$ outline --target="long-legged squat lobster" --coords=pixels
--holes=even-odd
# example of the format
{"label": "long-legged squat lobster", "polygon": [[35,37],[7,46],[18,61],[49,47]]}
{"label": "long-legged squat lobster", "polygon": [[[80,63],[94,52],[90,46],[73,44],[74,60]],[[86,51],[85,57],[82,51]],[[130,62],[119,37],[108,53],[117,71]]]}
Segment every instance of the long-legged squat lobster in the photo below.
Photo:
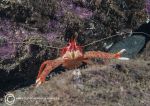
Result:
{"label": "long-legged squat lobster", "polygon": [[84,53],[81,46],[77,45],[76,41],[77,40],[73,39],[71,41],[70,39],[68,46],[64,47],[61,52],[61,56],[53,60],[48,60],[42,63],[42,65],[40,67],[38,75],[36,81],[36,87],[37,87],[45,81],[47,75],[51,72],[56,68],[61,65],[66,68],[68,69],[72,69],[78,67],[83,63],[81,62],[88,63],[86,64],[90,63],[89,59],[95,58],[114,59],[129,60],[129,58],[123,57],[121,57],[121,55],[125,50],[126,49],[122,49],[120,52],[113,54],[114,53],[109,53],[98,51],[88,51]]}

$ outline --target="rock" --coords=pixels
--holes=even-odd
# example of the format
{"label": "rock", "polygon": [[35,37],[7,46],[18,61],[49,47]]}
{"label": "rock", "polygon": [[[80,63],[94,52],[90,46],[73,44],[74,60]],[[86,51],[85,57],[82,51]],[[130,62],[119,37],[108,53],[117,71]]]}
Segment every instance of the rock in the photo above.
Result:
{"label": "rock", "polygon": [[[150,83],[149,79],[150,75],[150,68],[146,66],[146,62],[142,60],[133,60],[121,63],[113,60],[111,64],[115,65],[116,64],[120,65],[120,69],[113,67],[109,64],[102,66],[96,65],[98,66],[90,66],[85,69],[74,70],[66,71],[66,72],[56,76],[47,81],[37,88],[33,85],[15,90],[10,91],[9,93],[13,94],[16,98],[21,97],[23,97],[26,99],[22,100],[16,100],[14,104],[14,105],[19,106],[27,106],[27,105],[31,106],[35,105],[37,100],[39,106],[44,106],[48,104],[50,106],[105,106],[119,106],[118,104],[122,104],[120,106],[144,106],[144,102],[146,106],[150,106],[150,102],[149,101],[150,97],[149,95]],[[83,82],[78,82],[78,80],[76,84],[76,80],[75,76],[76,74],[78,76],[78,70],[82,73],[80,77],[82,81]],[[6,104],[4,100],[0,103],[2,106]],[[73,75],[73,71],[76,71],[75,75]],[[31,98],[31,100],[27,99],[26,98]],[[141,101],[142,102],[137,102],[137,101]]]}
{"label": "rock", "polygon": [[[30,36],[23,40],[17,47],[16,53],[15,57],[11,58],[0,59],[0,80],[3,85],[0,89],[5,92],[8,90],[13,89],[16,85],[17,87],[22,86],[26,86],[31,84],[32,82],[33,84],[36,77],[40,66],[43,61],[47,60],[47,58],[51,58],[55,56],[53,55],[52,54],[52,50],[49,48],[47,48],[48,44],[47,40],[43,37],[39,35],[34,35],[36,36]],[[9,50],[11,49],[5,46],[4,47],[0,47],[0,56],[2,57],[7,56],[8,58],[10,54]],[[8,84],[9,82],[9,86]]]}
{"label": "rock", "polygon": [[132,36],[122,40],[123,41],[120,41],[114,45],[110,48],[110,52],[115,53],[121,50],[122,49],[126,49],[127,52],[123,54],[122,55],[122,56],[132,58],[136,56],[140,51],[143,47],[145,43],[145,37],[144,36],[136,35],[134,36]]}

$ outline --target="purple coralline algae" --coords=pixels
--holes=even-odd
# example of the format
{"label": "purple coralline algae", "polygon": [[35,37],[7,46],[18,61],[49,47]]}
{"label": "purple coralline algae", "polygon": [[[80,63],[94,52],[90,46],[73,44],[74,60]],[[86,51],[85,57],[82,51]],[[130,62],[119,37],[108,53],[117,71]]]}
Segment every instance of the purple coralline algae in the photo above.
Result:
{"label": "purple coralline algae", "polygon": [[89,9],[78,6],[77,7],[74,3],[73,5],[73,1],[72,3],[71,0],[65,0],[61,2],[61,7],[62,7],[61,11],[62,9],[64,14],[65,10],[67,12],[71,12],[78,16],[79,18],[84,19],[88,19],[92,17],[93,16],[93,12],[90,10]]}
{"label": "purple coralline algae", "polygon": [[11,20],[1,20],[0,18],[0,59],[9,59],[13,57],[14,57],[15,54],[17,50],[16,46],[23,43],[23,42],[27,37],[32,36],[41,35],[39,36],[46,38],[49,42],[50,40],[50,42],[55,40],[55,39],[58,35],[57,33],[53,32],[44,33],[40,33],[37,31],[28,31],[25,29],[21,27],[20,26],[16,27],[16,23],[14,22],[9,21]]}
{"label": "purple coralline algae", "polygon": [[93,15],[93,11],[87,8],[76,5],[75,4],[72,0],[60,0],[58,9],[57,10],[54,15],[57,17],[57,20],[49,19],[49,20],[46,25],[48,31],[42,33],[38,31],[29,31],[26,29],[22,27],[17,23],[9,20],[7,19],[0,19],[0,59],[7,59],[11,58],[15,55],[16,51],[16,46],[20,44],[28,37],[34,35],[34,36],[39,35],[46,38],[47,40],[51,42],[55,40],[58,36],[60,36],[65,33],[66,24],[59,20],[61,20],[61,18],[64,18],[67,13],[71,13],[75,16],[82,20],[90,19]]}
{"label": "purple coralline algae", "polygon": [[145,8],[147,13],[150,14],[150,0],[145,0]]}

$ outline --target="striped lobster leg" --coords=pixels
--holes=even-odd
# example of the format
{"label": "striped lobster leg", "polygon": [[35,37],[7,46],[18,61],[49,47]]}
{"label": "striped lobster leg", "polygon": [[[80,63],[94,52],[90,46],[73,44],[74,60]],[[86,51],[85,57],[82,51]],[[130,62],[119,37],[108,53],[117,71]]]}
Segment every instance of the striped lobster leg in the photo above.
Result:
{"label": "striped lobster leg", "polygon": [[88,58],[86,59],[91,58],[97,58],[110,59],[116,59],[125,60],[129,60],[129,58],[123,57],[121,57],[121,54],[127,50],[123,49],[119,52],[114,54],[113,53],[109,53],[98,51],[91,51],[85,52],[84,57],[84,58]]}
{"label": "striped lobster leg", "polygon": [[36,81],[36,87],[37,87],[42,84],[45,80],[47,75],[51,72],[54,70],[52,69],[54,69],[63,63],[63,59],[59,58],[58,59],[52,60],[48,60],[42,63],[41,67],[40,67],[38,75]]}

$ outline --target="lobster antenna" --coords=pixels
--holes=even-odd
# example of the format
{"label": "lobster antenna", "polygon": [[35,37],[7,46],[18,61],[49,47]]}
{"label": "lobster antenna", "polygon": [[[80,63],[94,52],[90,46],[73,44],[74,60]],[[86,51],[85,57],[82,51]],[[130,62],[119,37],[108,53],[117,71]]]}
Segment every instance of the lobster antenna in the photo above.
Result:
{"label": "lobster antenna", "polygon": [[78,35],[78,33],[76,31],[75,34],[72,36],[71,37],[69,41],[73,41],[73,40],[77,41]]}
{"label": "lobster antenna", "polygon": [[150,37],[150,34],[149,34],[142,32],[134,32],[130,31],[132,32],[125,32],[121,34],[116,34],[102,39],[94,41],[83,46],[83,47],[87,47],[88,46],[102,41],[115,37],[119,35],[126,34],[130,34],[130,36],[133,34],[144,34]]}
{"label": "lobster antenna", "polygon": [[[113,35],[99,40],[94,41],[83,46],[81,47],[87,47],[88,46],[102,41],[105,40],[115,37],[119,35],[123,35],[121,34],[115,34],[117,35]],[[149,34],[142,32],[134,32],[130,31],[132,32],[124,32],[123,34],[128,34],[129,33],[130,35],[135,34],[144,34],[150,37],[150,34]],[[6,43],[2,43],[3,44],[7,44],[7,43],[11,44],[30,44],[39,45],[37,44],[32,43],[20,42],[8,42]],[[42,46],[52,48],[59,50],[62,48],[51,46],[42,45]],[[78,36],[77,32],[76,34],[75,32],[75,36],[74,36],[70,39],[75,39],[76,40]]]}
{"label": "lobster antenna", "polygon": [[78,34],[79,33],[75,32],[75,36],[74,39],[77,40],[78,36]]}
{"label": "lobster antenna", "polygon": [[112,38],[116,36],[118,36],[118,34],[114,35],[98,40],[94,41],[83,46],[83,47],[87,47],[88,46],[102,41],[107,39]]}
{"label": "lobster antenna", "polygon": [[[30,44],[37,45],[39,44],[32,43],[20,42],[9,42],[5,43],[2,44]],[[43,45],[41,46],[52,48],[56,49],[60,49],[62,48],[50,46]]]}

